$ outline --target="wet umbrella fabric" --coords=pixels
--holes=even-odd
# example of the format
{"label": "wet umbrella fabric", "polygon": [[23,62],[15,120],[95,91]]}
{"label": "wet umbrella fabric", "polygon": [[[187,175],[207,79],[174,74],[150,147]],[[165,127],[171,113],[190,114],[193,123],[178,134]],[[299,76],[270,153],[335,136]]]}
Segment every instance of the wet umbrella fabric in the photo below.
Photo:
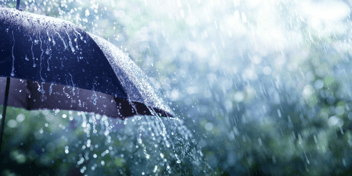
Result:
{"label": "wet umbrella fabric", "polygon": [[[162,101],[149,83],[148,79],[129,57],[113,45],[102,38],[86,32],[69,22],[49,17],[18,11],[14,9],[0,8],[0,77],[18,78],[11,80],[8,105],[32,110],[37,109],[60,109],[92,112],[116,118],[123,118],[138,114],[143,115],[151,115],[155,113],[164,116],[172,116],[171,111]],[[6,78],[0,78],[0,99],[3,99],[5,89],[4,85]]]}
{"label": "wet umbrella fabric", "polygon": [[[137,114],[146,115],[151,115],[151,113],[147,106],[142,103],[137,102],[133,102],[133,108],[129,101],[123,98],[120,98],[99,92],[95,92],[88,90],[75,87],[70,87],[57,84],[46,83],[42,84],[41,82],[24,80],[24,79],[11,78],[9,94],[8,95],[8,106],[19,107],[29,110],[46,109],[55,109],[70,110],[92,112],[108,116],[108,117],[119,118],[123,119]],[[0,99],[3,100],[5,94],[6,78],[0,77]],[[162,115],[164,112],[157,109],[153,110]]]}

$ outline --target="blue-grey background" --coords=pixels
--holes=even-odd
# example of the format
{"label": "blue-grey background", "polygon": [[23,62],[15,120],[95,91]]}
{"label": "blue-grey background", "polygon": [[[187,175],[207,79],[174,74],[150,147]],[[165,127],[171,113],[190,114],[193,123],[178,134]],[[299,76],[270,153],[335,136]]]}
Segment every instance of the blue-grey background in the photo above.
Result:
{"label": "blue-grey background", "polygon": [[[307,0],[247,0],[89,0],[26,0],[21,3],[23,10],[67,20],[94,34],[105,38],[130,56],[141,68],[177,115],[175,119],[152,117],[137,117],[124,121],[111,122],[100,116],[99,132],[93,133],[94,116],[88,114],[83,118],[83,113],[60,111],[37,111],[29,112],[11,107],[6,123],[4,148],[8,151],[7,161],[25,169],[29,163],[34,168],[45,168],[37,173],[66,174],[70,169],[78,168],[81,173],[89,175],[103,174],[108,175],[265,175],[352,175],[352,128],[351,76],[351,0],[325,0],[321,1]],[[14,8],[15,1],[1,0],[0,6]],[[9,167],[2,171],[3,176],[17,173]],[[117,123],[112,129],[104,122]]]}

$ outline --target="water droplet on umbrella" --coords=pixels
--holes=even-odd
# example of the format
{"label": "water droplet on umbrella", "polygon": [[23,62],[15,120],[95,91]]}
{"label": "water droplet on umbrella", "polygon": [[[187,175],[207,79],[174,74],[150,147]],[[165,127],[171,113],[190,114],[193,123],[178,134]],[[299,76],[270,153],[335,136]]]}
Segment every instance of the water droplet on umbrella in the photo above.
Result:
{"label": "water droplet on umbrella", "polygon": [[69,45],[73,54],[75,51],[74,47],[73,47],[71,39],[68,33],[66,32],[68,31],[65,31],[68,37],[69,41]]}
{"label": "water droplet on umbrella", "polygon": [[94,91],[93,90],[94,94],[93,104],[96,105],[98,97],[97,96],[96,92]]}
{"label": "water droplet on umbrella", "polygon": [[[67,49],[67,46],[65,42],[61,36],[57,31],[56,33],[59,37],[63,43],[64,45],[64,49]],[[53,40],[53,42],[54,42],[54,41]],[[55,44],[54,43],[54,45],[55,45]]]}
{"label": "water droplet on umbrella", "polygon": [[51,54],[51,49],[49,48],[47,48],[45,52],[47,55]]}
{"label": "water droplet on umbrella", "polygon": [[44,87],[44,82],[42,82],[41,85],[41,93],[44,94],[45,94]]}
{"label": "water droplet on umbrella", "polygon": [[15,40],[13,31],[12,30],[13,39],[13,43],[14,41],[12,48],[12,59],[13,57],[12,63],[12,67],[11,76],[15,76],[15,72],[14,74],[15,68],[14,69],[15,62],[14,64],[15,60],[14,53]]}

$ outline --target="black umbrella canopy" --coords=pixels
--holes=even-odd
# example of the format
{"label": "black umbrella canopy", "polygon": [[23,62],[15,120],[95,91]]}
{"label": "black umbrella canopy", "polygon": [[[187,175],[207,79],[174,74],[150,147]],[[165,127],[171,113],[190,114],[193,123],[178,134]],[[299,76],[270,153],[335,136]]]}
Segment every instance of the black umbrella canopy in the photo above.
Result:
{"label": "black umbrella canopy", "polygon": [[[11,77],[8,105],[25,108],[29,110],[38,109],[60,109],[84,111],[97,113],[117,118],[123,118],[138,114],[143,115],[151,115],[172,116],[171,111],[163,102],[149,83],[148,79],[130,58],[116,47],[102,38],[88,33],[69,22],[49,17],[18,11],[14,9],[0,8],[0,77]],[[0,99],[4,98],[6,78],[0,78]]]}

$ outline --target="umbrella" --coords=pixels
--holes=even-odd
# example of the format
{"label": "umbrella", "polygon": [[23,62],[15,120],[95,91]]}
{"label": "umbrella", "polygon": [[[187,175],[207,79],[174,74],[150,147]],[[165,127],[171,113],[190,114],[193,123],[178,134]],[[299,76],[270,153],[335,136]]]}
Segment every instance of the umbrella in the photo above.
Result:
{"label": "umbrella", "polygon": [[148,79],[134,62],[124,53],[112,44],[101,38],[83,30],[69,22],[54,18],[43,16],[6,8],[0,8],[0,99],[4,99],[4,103],[0,141],[0,147],[7,105],[24,108],[28,110],[43,109],[59,109],[83,111],[97,113],[110,117],[123,119],[135,115],[148,115],[173,116],[168,106],[164,104],[161,98],[149,83]]}

